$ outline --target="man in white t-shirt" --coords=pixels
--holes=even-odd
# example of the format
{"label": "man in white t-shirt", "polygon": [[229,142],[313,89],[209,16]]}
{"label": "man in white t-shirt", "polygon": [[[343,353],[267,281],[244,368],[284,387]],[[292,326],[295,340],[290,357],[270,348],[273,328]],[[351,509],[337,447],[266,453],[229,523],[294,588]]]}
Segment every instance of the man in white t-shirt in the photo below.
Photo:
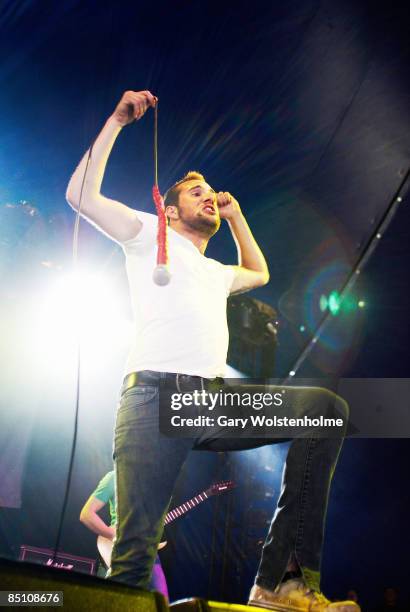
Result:
{"label": "man in white t-shirt", "polygon": [[[107,161],[116,138],[124,126],[142,117],[150,106],[155,107],[156,99],[149,91],[137,92],[127,91],[93,144],[91,154],[86,153],[70,181],[67,191],[67,201],[77,210],[81,201],[81,214],[110,237],[121,244],[124,250],[135,319],[135,331],[126,370],[117,417],[114,445],[117,489],[117,513],[116,538],[112,555],[111,578],[147,588],[175,480],[190,450],[240,450],[280,441],[249,439],[208,439],[199,432],[197,439],[167,437],[158,433],[159,385],[183,392],[205,389],[208,382],[224,376],[229,338],[226,317],[226,301],[229,294],[249,290],[268,283],[269,277],[267,265],[235,198],[228,192],[216,193],[200,173],[190,172],[165,193],[166,214],[169,221],[169,246],[171,282],[163,288],[154,284],[152,278],[156,257],[156,217],[133,209],[102,195],[100,189]],[[321,593],[319,584],[321,553],[328,492],[342,442],[342,438],[324,439],[297,438],[292,441],[288,454],[280,499],[263,550],[261,561],[249,603],[270,609],[356,612],[360,608],[353,602],[330,603]],[[227,220],[238,251],[238,265],[226,266],[204,255],[209,240],[219,228],[222,219]],[[329,393],[321,389],[310,389],[304,400],[303,409],[312,414],[317,406],[329,400]],[[342,399],[333,397],[338,413],[347,413],[347,408]]]}

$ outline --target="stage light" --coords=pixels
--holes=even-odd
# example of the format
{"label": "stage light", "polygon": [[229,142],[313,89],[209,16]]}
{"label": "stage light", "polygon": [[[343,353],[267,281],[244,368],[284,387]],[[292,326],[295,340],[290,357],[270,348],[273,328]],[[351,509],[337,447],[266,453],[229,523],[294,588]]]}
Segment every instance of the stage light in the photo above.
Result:
{"label": "stage light", "polygon": [[323,313],[327,308],[334,317],[342,312],[346,314],[350,312],[355,311],[358,307],[363,308],[366,303],[362,300],[358,300],[353,295],[349,294],[340,295],[337,291],[332,291],[327,299],[327,296],[322,295],[319,303],[320,309]]}
{"label": "stage light", "polygon": [[299,331],[303,333],[305,330],[306,329],[304,325],[300,325],[299,330],[301,330]]}
{"label": "stage light", "polygon": [[124,313],[123,302],[117,288],[109,278],[89,272],[82,272],[77,274],[61,275],[40,298],[36,297],[32,306],[33,326],[33,342],[39,362],[53,364],[55,360],[62,366],[72,363],[76,348],[80,342],[85,360],[99,360],[108,345],[111,352],[128,343],[132,329],[131,321],[127,319]]}
{"label": "stage light", "polygon": [[320,309],[323,312],[327,309],[328,305],[328,300],[326,296],[325,295],[321,295],[319,303]]}
{"label": "stage light", "polygon": [[289,376],[293,377],[294,375],[295,377],[295,371],[291,370],[289,373]]}
{"label": "stage light", "polygon": [[337,315],[340,309],[341,303],[341,298],[338,292],[336,291],[332,291],[329,296],[328,301],[328,307],[330,312],[333,316]]}
{"label": "stage light", "polygon": [[[328,309],[330,313],[334,316],[336,316],[340,310],[342,303],[342,299],[340,295],[337,291],[333,291],[329,294],[329,298],[322,294],[319,301],[319,305],[321,312],[325,312]],[[346,306],[348,310],[351,309],[351,304],[347,304]]]}
{"label": "stage light", "polygon": [[78,327],[81,331],[87,334],[93,330],[98,330],[100,334],[109,331],[107,324],[107,319],[118,313],[119,306],[115,291],[108,279],[88,272],[83,272],[60,277],[56,283],[51,287],[49,293],[44,297],[43,312],[47,319],[51,323],[64,320],[68,326],[74,328]]}

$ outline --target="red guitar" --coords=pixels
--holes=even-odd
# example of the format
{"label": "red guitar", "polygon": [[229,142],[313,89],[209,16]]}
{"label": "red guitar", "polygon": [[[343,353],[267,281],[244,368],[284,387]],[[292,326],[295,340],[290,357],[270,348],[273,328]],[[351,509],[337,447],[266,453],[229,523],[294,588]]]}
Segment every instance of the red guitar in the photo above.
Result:
{"label": "red guitar", "polygon": [[[165,518],[164,524],[167,525],[196,507],[210,497],[216,495],[226,492],[236,487],[236,484],[232,481],[225,481],[211,485],[207,490],[203,491],[187,501],[168,512]],[[111,556],[113,545],[113,541],[100,535],[97,538],[97,548],[107,568],[109,568],[111,563]],[[158,546],[158,550],[166,546],[167,542],[163,541]]]}

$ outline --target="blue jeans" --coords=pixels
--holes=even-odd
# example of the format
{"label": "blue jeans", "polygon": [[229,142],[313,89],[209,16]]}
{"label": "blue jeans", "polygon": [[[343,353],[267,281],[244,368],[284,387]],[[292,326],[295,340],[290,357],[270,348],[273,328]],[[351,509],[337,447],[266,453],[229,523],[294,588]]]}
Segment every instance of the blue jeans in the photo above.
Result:
{"label": "blue jeans", "polygon": [[[165,597],[168,599],[169,597],[168,589],[166,579],[164,574],[159,556],[157,555],[154,563],[150,580],[148,587],[149,590],[154,590],[161,593]],[[97,571],[96,575],[104,579],[107,575],[107,568],[104,562],[100,560]]]}
{"label": "blue jeans", "polygon": [[[118,410],[114,442],[114,450],[117,490],[117,534],[112,555],[111,578],[147,589],[175,482],[190,450],[208,450],[219,451],[244,450],[285,441],[280,439],[230,438],[207,438],[202,431],[197,439],[167,437],[159,433],[159,374],[155,373],[152,384],[137,385],[123,393]],[[290,446],[284,470],[280,498],[264,545],[255,583],[272,590],[281,582],[289,560],[295,559],[302,571],[305,582],[314,590],[320,590],[320,563],[329,488],[343,439],[339,438],[294,438]],[[334,409],[347,420],[348,407],[345,401],[322,388],[306,388],[298,416],[305,414],[313,417],[319,414],[324,402],[328,405],[331,394]],[[295,393],[295,388],[285,388],[290,393]],[[276,388],[270,387],[273,394]]]}

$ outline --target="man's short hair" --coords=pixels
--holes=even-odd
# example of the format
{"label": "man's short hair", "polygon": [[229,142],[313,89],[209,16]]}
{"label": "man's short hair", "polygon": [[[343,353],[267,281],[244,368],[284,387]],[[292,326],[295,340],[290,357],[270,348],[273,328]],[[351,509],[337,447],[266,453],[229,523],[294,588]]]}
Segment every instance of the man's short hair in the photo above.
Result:
{"label": "man's short hair", "polygon": [[183,183],[188,181],[195,180],[206,181],[203,175],[196,171],[188,171],[183,178],[178,181],[171,187],[167,190],[164,196],[164,204],[165,208],[171,205],[178,206],[179,188]]}

